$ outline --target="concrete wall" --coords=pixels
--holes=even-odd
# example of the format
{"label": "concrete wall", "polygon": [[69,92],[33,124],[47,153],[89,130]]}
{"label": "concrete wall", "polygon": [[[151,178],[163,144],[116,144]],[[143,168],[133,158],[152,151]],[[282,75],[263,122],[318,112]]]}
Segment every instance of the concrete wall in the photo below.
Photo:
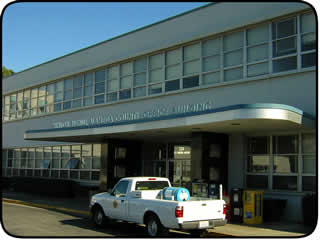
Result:
{"label": "concrete wall", "polygon": [[229,135],[229,144],[228,175],[228,188],[231,192],[231,189],[236,188],[243,188],[243,187],[245,183],[245,168],[246,154],[245,150],[246,146],[245,141],[246,137],[242,134],[233,134]]}
{"label": "concrete wall", "polygon": [[13,75],[7,78],[3,82],[3,93],[13,91],[49,81],[104,65],[111,64],[125,59],[165,48],[188,41],[206,36],[224,32],[230,30],[270,19],[298,11],[310,8],[306,3],[290,2],[266,2],[262,3],[242,2],[223,2],[210,5],[197,10],[139,30],[96,45],[34,67]]}
{"label": "concrete wall", "polygon": [[289,193],[291,194],[286,193],[266,192],[264,194],[264,198],[273,199],[286,199],[287,201],[286,206],[283,213],[283,218],[288,221],[298,222],[299,223],[303,223],[303,216],[302,201],[304,194],[302,193]]}

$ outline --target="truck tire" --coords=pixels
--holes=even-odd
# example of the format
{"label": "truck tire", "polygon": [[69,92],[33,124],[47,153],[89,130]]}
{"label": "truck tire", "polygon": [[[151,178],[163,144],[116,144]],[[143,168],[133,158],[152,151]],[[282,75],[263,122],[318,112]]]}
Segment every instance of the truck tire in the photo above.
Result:
{"label": "truck tire", "polygon": [[161,223],[158,217],[154,215],[152,215],[147,218],[146,225],[147,234],[151,237],[157,237],[161,235],[164,231],[164,228]]}
{"label": "truck tire", "polygon": [[192,230],[190,233],[192,237],[197,238],[202,237],[206,237],[208,233],[208,231],[203,229],[202,230],[198,229],[196,230]]}
{"label": "truck tire", "polygon": [[101,207],[100,206],[96,206],[93,210],[92,215],[92,219],[95,225],[101,228],[105,226],[107,222],[107,219]]}

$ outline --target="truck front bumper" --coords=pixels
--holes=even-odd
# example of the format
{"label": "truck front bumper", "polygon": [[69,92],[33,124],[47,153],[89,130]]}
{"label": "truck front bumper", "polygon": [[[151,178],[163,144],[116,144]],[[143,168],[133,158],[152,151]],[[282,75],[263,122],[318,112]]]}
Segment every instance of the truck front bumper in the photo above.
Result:
{"label": "truck front bumper", "polygon": [[208,223],[208,225],[203,227],[201,226],[200,222],[204,222],[202,221],[196,221],[184,222],[180,224],[179,225],[180,230],[184,230],[201,229],[208,229],[213,228],[217,226],[224,226],[227,222],[227,220],[225,219],[216,219],[214,220],[206,220]]}

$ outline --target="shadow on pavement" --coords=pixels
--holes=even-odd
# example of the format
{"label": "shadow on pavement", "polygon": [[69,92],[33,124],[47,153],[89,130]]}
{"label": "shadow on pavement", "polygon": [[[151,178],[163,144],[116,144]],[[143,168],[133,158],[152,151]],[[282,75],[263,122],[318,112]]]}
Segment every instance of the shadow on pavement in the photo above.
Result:
{"label": "shadow on pavement", "polygon": [[[146,232],[146,230],[144,226],[131,223],[120,222],[116,221],[111,221],[103,228],[99,228],[94,225],[89,218],[79,218],[75,219],[65,220],[61,221],[62,224],[70,225],[74,227],[77,227],[95,231],[102,233],[113,235],[115,237],[138,238],[149,238]],[[173,231],[175,232],[171,232],[166,236],[162,236],[162,238],[171,238],[175,237],[180,238],[190,238],[190,235],[188,234],[177,232]],[[85,236],[80,236],[83,237],[87,237]],[[89,237],[93,237],[95,236],[91,236]]]}

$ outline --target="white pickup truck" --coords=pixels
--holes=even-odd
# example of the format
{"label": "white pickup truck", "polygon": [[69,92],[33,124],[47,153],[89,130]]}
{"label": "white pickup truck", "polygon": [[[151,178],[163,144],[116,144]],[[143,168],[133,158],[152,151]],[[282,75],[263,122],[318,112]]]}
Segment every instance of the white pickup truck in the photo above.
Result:
{"label": "white pickup truck", "polygon": [[104,192],[93,195],[90,201],[90,206],[91,217],[93,221],[97,226],[102,227],[106,224],[109,219],[119,220],[141,224],[145,224],[149,236],[153,237],[161,235],[168,232],[168,229],[173,229],[187,231],[200,236],[210,228],[217,226],[222,226],[226,224],[226,212],[224,199],[215,199],[192,197],[186,201],[165,200],[162,196],[163,190],[167,187],[171,187],[170,181],[166,178],[150,177],[131,177],[129,178],[122,178],[114,187],[111,193]]}

